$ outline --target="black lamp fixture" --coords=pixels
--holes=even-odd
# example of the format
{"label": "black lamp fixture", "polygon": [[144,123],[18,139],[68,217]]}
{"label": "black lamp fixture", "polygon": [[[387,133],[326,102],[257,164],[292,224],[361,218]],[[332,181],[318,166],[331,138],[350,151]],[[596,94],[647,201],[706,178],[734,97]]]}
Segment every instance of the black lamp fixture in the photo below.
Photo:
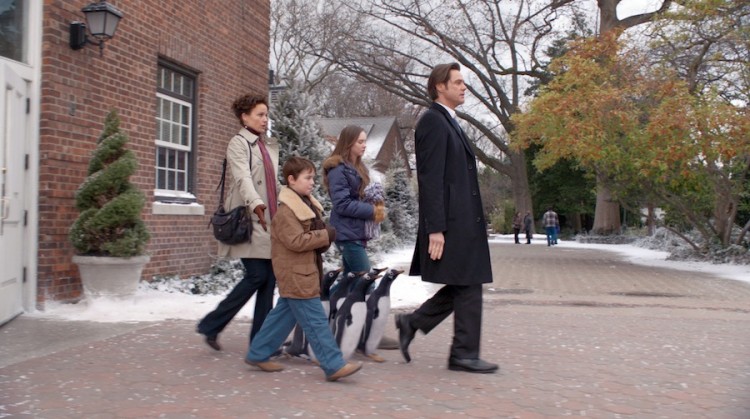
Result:
{"label": "black lamp fixture", "polygon": [[[98,45],[100,50],[100,56],[103,56],[104,43],[113,37],[117,28],[119,22],[123,16],[123,13],[105,0],[101,0],[95,3],[92,3],[82,8],[87,23],[75,21],[70,24],[70,46],[74,51],[82,48],[87,44]],[[89,38],[86,33],[87,28],[94,39]]]}

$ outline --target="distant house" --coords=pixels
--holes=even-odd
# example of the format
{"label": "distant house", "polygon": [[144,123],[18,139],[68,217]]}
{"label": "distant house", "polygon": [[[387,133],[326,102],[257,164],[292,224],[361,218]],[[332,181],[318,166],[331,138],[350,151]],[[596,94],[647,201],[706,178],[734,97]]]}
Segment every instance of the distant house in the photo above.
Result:
{"label": "distant house", "polygon": [[367,135],[367,147],[365,152],[364,159],[373,169],[381,173],[386,173],[392,162],[396,157],[402,162],[408,176],[411,177],[411,170],[406,149],[395,117],[362,117],[358,118],[320,118],[315,120],[320,126],[327,141],[334,146],[339,134],[343,128],[349,125],[357,125],[362,127]]}

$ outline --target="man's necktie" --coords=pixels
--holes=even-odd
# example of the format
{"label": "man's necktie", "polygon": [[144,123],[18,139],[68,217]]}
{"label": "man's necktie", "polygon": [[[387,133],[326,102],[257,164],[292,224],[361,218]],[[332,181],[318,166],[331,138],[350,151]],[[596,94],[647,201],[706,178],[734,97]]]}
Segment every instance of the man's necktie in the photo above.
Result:
{"label": "man's necktie", "polygon": [[463,130],[461,128],[456,118],[452,117],[450,118],[453,125],[456,129],[458,131],[459,135],[464,136]]}

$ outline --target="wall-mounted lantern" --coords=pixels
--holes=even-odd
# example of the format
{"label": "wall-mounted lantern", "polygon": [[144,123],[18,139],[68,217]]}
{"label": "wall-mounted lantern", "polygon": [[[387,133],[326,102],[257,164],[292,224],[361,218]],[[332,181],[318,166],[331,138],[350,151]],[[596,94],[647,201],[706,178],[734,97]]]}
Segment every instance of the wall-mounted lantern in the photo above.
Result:
{"label": "wall-mounted lantern", "polygon": [[[123,13],[115,7],[104,0],[100,0],[99,2],[90,4],[81,9],[86,19],[86,23],[75,21],[70,24],[70,46],[74,51],[82,48],[87,44],[98,45],[100,50],[100,56],[103,56],[104,43],[113,37],[117,28],[119,22],[123,16]],[[87,36],[87,28],[94,40]]]}

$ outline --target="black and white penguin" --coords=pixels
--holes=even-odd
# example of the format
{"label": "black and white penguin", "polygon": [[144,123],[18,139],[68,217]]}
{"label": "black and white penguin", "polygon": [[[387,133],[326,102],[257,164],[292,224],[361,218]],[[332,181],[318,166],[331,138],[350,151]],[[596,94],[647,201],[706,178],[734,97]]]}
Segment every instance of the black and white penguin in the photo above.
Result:
{"label": "black and white penguin", "polygon": [[366,301],[367,313],[358,350],[362,352],[371,359],[378,362],[385,362],[383,358],[376,354],[377,347],[384,334],[391,306],[390,295],[390,289],[393,282],[404,270],[390,269],[385,274],[373,292],[367,297]]}
{"label": "black and white penguin", "polygon": [[357,278],[353,289],[346,297],[341,305],[338,309],[333,320],[332,327],[333,333],[340,348],[344,359],[348,360],[356,349],[359,343],[366,318],[367,310],[365,296],[365,290],[378,278],[367,273]]}
{"label": "black and white penguin", "polygon": [[[372,267],[368,273],[373,276],[379,276],[380,274],[388,269],[387,267],[383,268],[376,268]],[[375,287],[375,283],[373,283],[366,291],[366,297],[374,291]]]}
{"label": "black and white penguin", "polygon": [[294,328],[291,341],[288,345],[283,347],[283,353],[288,356],[297,357],[309,356],[308,351],[308,343],[303,331],[301,327],[297,324]]}
{"label": "black and white penguin", "polygon": [[350,272],[343,276],[330,294],[329,301],[329,322],[333,322],[338,308],[343,302],[346,297],[350,292],[352,285],[358,277],[364,274],[364,272]]}
{"label": "black and white penguin", "polygon": [[331,294],[330,289],[333,284],[339,276],[342,270],[339,268],[325,273],[321,284],[321,302],[327,317],[330,312],[330,300]]}

